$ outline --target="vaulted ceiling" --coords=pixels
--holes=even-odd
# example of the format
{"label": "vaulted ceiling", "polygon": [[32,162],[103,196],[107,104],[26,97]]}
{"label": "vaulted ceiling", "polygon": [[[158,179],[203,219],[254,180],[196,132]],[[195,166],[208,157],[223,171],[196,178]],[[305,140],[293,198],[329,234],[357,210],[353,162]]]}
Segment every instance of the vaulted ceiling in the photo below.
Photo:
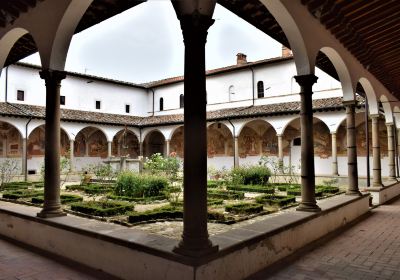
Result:
{"label": "vaulted ceiling", "polygon": [[[400,99],[400,49],[400,1],[396,0],[297,0],[307,7],[310,13],[322,23],[360,62],[367,69],[379,80],[385,85],[387,89]],[[218,0],[218,3],[286,46],[290,48],[288,41],[282,29],[273,17],[259,0]],[[141,3],[146,0],[95,0],[88,9],[75,31],[78,32]],[[22,13],[27,12],[39,2],[44,0],[14,0],[10,1],[0,1],[0,27],[11,23]],[[36,48],[30,35],[25,35],[14,46],[7,60],[7,64],[13,63],[26,56],[35,52]],[[317,57],[317,66],[334,77],[339,78],[332,64],[324,54],[319,53]]]}

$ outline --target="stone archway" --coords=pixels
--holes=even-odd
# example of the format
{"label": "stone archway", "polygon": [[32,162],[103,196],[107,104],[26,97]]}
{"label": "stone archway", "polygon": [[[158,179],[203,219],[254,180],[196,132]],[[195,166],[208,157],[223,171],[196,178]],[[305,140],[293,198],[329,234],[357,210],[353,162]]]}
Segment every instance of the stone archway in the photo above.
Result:
{"label": "stone archway", "polygon": [[122,156],[127,156],[130,158],[138,158],[140,152],[139,149],[139,141],[137,136],[131,131],[127,129],[125,129],[120,131],[114,136],[112,146],[112,155],[117,157]]}
{"label": "stone archway", "polygon": [[74,147],[74,153],[75,157],[94,157],[107,158],[107,139],[104,133],[100,129],[93,127],[86,127],[80,131],[75,138]]}
{"label": "stone archway", "polygon": [[165,138],[163,134],[159,131],[158,130],[154,130],[146,135],[146,136],[143,143],[144,155],[145,157],[149,157],[155,153],[159,153],[165,156]]}

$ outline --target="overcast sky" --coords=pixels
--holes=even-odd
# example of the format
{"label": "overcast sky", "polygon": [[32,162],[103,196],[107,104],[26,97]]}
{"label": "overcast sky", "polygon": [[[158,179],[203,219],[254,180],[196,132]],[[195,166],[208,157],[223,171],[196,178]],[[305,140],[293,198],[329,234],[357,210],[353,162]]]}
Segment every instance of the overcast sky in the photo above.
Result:
{"label": "overcast sky", "polygon": [[[183,40],[179,22],[169,0],[153,0],[139,5],[78,34],[73,37],[67,59],[65,70],[138,83],[162,79],[183,74],[184,50]],[[211,69],[236,64],[236,53],[241,52],[247,54],[248,61],[254,61],[271,57],[275,57],[281,55],[281,45],[263,33],[221,6],[217,5],[214,15],[215,23],[210,27],[206,47],[206,68]],[[41,64],[37,54],[22,60],[29,63]]]}

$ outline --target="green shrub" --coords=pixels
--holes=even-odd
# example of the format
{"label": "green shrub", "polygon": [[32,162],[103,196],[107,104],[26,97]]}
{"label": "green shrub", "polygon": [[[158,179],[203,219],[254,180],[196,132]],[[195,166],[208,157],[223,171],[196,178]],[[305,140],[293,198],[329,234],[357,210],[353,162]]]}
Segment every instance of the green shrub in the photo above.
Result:
{"label": "green shrub", "polygon": [[235,184],[254,185],[266,185],[271,174],[270,170],[267,167],[259,165],[254,165],[256,166],[249,166],[237,167],[233,169],[232,168],[232,173],[231,175]]}
{"label": "green shrub", "polygon": [[[301,196],[301,188],[295,188],[291,189],[288,189],[287,191],[287,195]],[[317,188],[315,190],[315,197],[322,197],[323,195],[323,191]]]}
{"label": "green shrub", "polygon": [[[208,198],[207,201],[207,206],[220,205],[224,204],[223,203],[223,199],[218,199]],[[171,206],[176,207],[183,207],[183,200],[178,200],[180,201],[171,201],[170,204]]]}
{"label": "green shrub", "polygon": [[147,203],[158,200],[165,200],[166,198],[167,197],[163,194],[158,196],[144,197],[136,197],[124,196],[120,196],[109,194],[111,195],[107,195],[107,198],[114,200],[124,201],[128,201],[140,203]]}
{"label": "green shrub", "polygon": [[168,180],[165,178],[152,175],[140,175],[136,173],[130,171],[126,171],[121,173],[118,177],[115,190],[115,195],[123,196],[136,197],[146,197],[157,196],[161,195],[164,190],[168,187]]}
{"label": "green shrub", "polygon": [[[64,204],[74,202],[83,201],[83,197],[82,197],[78,195],[66,194],[62,194],[60,195],[61,203]],[[31,202],[34,203],[39,204],[44,203],[44,196],[39,196],[31,198]]]}
{"label": "green shrub", "polygon": [[44,188],[44,182],[36,182],[38,183],[34,183],[33,186],[36,188]]}
{"label": "green shrub", "polygon": [[263,211],[263,205],[258,203],[237,203],[239,204],[234,204],[226,205],[225,207],[225,211],[236,214],[251,214],[258,213]]}
{"label": "green shrub", "polygon": [[274,187],[272,187],[261,185],[234,185],[232,186],[228,186],[227,189],[229,190],[238,191],[249,192],[262,193],[266,193],[273,194],[275,191]]}
{"label": "green shrub", "polygon": [[208,198],[223,199],[229,200],[240,199],[244,199],[244,192],[234,191],[216,190],[208,190],[207,193]]}
{"label": "green shrub", "polygon": [[280,191],[287,191],[289,189],[300,189],[300,184],[288,184],[284,183],[282,184],[275,184],[273,185],[277,185],[277,189]]}
{"label": "green shrub", "polygon": [[339,192],[341,190],[337,187],[331,186],[317,186],[317,190],[319,190],[323,192],[325,194],[334,194]]}
{"label": "green shrub", "polygon": [[97,194],[101,194],[108,193],[114,191],[115,187],[115,185],[107,184],[87,184],[89,185],[85,185],[83,190],[84,190],[85,193],[94,195]]}
{"label": "green shrub", "polygon": [[73,190],[84,191],[86,185],[82,185],[81,184],[77,185],[70,185],[66,186],[66,190]]}
{"label": "green shrub", "polygon": [[208,180],[207,183],[207,188],[215,188],[220,187],[227,184],[227,181],[223,180]]}
{"label": "green shrub", "polygon": [[71,210],[79,212],[90,215],[106,217],[104,216],[112,216],[117,215],[124,214],[129,211],[133,211],[134,207],[131,203],[118,201],[85,201],[83,202],[76,202],[71,204]]}
{"label": "green shrub", "polygon": [[277,206],[281,207],[296,202],[295,197],[296,196],[290,195],[286,196],[276,195],[267,194],[265,195],[264,195],[256,197],[256,201],[257,203],[266,204],[273,206]]}
{"label": "green shrub", "polygon": [[12,182],[8,183],[4,183],[0,188],[2,190],[13,190],[24,189],[28,189],[28,187],[32,185],[30,182]]}
{"label": "green shrub", "polygon": [[23,189],[25,190],[16,190],[10,191],[3,193],[3,198],[10,199],[15,199],[33,197],[43,195],[43,191],[39,191],[27,189]]}

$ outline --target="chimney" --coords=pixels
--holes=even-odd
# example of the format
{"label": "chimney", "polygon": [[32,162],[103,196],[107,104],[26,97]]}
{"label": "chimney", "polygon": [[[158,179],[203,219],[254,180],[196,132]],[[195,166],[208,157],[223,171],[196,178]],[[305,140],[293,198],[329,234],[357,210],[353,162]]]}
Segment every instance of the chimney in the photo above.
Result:
{"label": "chimney", "polygon": [[237,65],[242,65],[247,64],[247,57],[246,55],[242,53],[239,53],[235,56],[237,56]]}
{"label": "chimney", "polygon": [[292,51],[288,48],[283,45],[282,46],[282,57],[288,57],[292,56]]}

